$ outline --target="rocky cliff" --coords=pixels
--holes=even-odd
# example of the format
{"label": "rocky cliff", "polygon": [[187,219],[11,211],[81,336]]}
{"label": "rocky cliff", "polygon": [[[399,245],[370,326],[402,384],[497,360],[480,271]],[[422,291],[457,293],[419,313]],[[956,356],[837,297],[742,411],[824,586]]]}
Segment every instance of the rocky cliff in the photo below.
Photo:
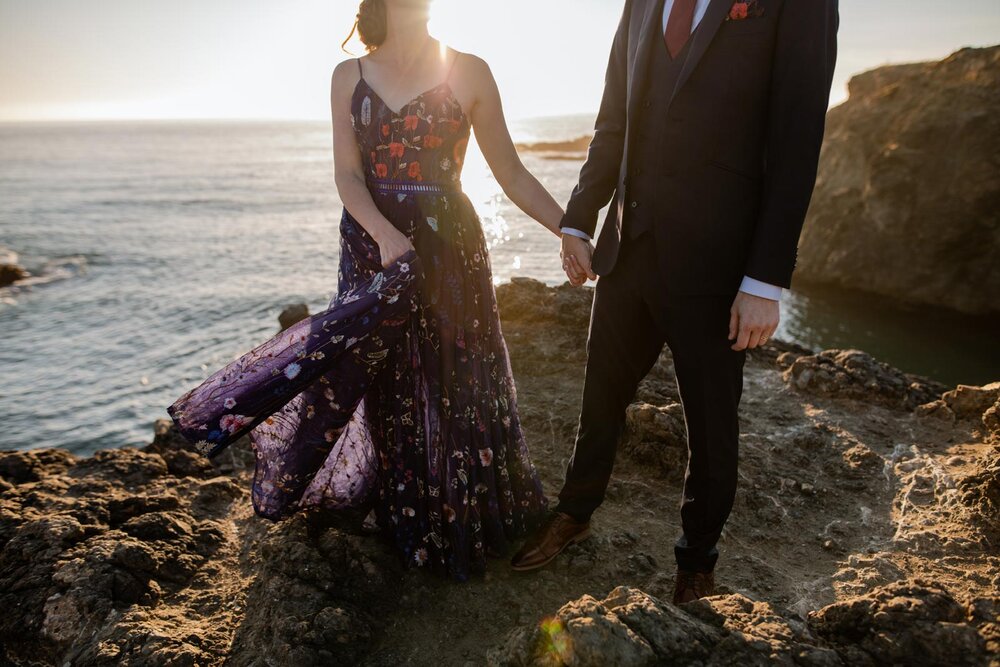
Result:
{"label": "rocky cliff", "polygon": [[796,278],[871,291],[908,302],[940,305],[972,313],[1000,312],[1000,121],[1000,47],[964,49],[939,62],[883,67],[851,78],[848,100],[829,112],[816,189],[800,242]]}
{"label": "rocky cliff", "polygon": [[[211,463],[189,449],[165,419],[157,422],[152,443],[80,457],[55,449],[0,453],[0,661],[6,664],[105,665],[538,665],[751,665],[1000,664],[1000,386],[949,388],[896,370],[855,349],[814,352],[777,341],[749,355],[741,417],[741,476],[737,502],[720,544],[719,595],[677,607],[669,603],[673,574],[672,544],[679,530],[678,504],[684,471],[684,424],[668,350],[640,387],[606,502],[594,517],[594,535],[537,573],[515,573],[499,558],[486,576],[458,585],[419,571],[406,572],[359,518],[300,515],[276,525],[252,515],[248,493],[252,454],[242,442]],[[557,493],[576,428],[591,291],[518,279],[497,289],[529,445],[551,498]]]}

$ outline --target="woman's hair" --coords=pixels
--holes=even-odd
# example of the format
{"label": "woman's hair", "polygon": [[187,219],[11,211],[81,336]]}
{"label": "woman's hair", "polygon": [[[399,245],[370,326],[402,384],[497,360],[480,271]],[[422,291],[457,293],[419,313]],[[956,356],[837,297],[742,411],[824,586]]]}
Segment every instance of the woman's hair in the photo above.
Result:
{"label": "woman's hair", "polygon": [[357,31],[359,36],[367,51],[371,52],[384,42],[387,32],[387,24],[385,0],[361,0],[356,21],[350,33],[341,45],[343,49]]}

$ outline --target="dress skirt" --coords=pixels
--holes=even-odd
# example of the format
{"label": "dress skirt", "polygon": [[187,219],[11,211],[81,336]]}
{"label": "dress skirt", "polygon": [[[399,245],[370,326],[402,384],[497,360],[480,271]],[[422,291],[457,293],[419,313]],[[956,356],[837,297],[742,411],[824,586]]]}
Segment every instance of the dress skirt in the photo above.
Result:
{"label": "dress skirt", "polygon": [[302,321],[225,366],[167,408],[181,433],[210,458],[247,433],[257,459],[251,491],[256,514],[277,521],[307,508],[338,509],[370,507],[381,532],[407,566],[426,567],[461,580],[486,569],[488,555],[506,556],[513,541],[539,525],[549,506],[522,432],[508,353],[502,334],[486,242],[479,220],[468,197],[457,188],[390,187],[371,184],[372,197],[382,214],[411,239],[415,248],[383,269],[377,243],[345,209],[341,221],[338,290],[327,309]]}

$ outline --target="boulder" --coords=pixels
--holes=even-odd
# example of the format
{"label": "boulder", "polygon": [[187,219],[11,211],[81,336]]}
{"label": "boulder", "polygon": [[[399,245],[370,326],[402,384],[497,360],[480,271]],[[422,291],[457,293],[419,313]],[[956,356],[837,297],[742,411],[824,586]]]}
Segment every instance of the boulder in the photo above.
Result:
{"label": "boulder", "polygon": [[1000,73],[1000,46],[978,49],[964,48],[942,61],[882,67],[853,77],[849,84],[849,100],[829,111],[816,188],[799,244],[796,278],[868,291],[912,303],[933,304],[971,313],[1000,312],[1000,261]]}

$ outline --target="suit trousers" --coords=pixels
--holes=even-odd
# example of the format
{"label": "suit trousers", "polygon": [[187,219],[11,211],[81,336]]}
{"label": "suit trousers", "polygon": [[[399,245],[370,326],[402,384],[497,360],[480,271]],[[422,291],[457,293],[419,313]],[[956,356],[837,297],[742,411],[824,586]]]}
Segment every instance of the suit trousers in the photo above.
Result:
{"label": "suit trousers", "polygon": [[665,343],[670,348],[687,430],[688,460],[680,503],[682,532],[673,546],[678,567],[700,571],[713,571],[719,554],[716,545],[733,505],[737,483],[739,423],[738,416],[746,351],[733,351],[727,332],[734,294],[665,296],[652,232],[645,232],[633,239],[624,234],[615,269],[597,280],[587,342],[588,356],[581,412],[574,450],[566,468],[565,479],[555,508],[580,520],[588,519],[603,501],[612,472],[618,443],[624,430],[626,409],[635,397],[637,387],[655,363]]}

